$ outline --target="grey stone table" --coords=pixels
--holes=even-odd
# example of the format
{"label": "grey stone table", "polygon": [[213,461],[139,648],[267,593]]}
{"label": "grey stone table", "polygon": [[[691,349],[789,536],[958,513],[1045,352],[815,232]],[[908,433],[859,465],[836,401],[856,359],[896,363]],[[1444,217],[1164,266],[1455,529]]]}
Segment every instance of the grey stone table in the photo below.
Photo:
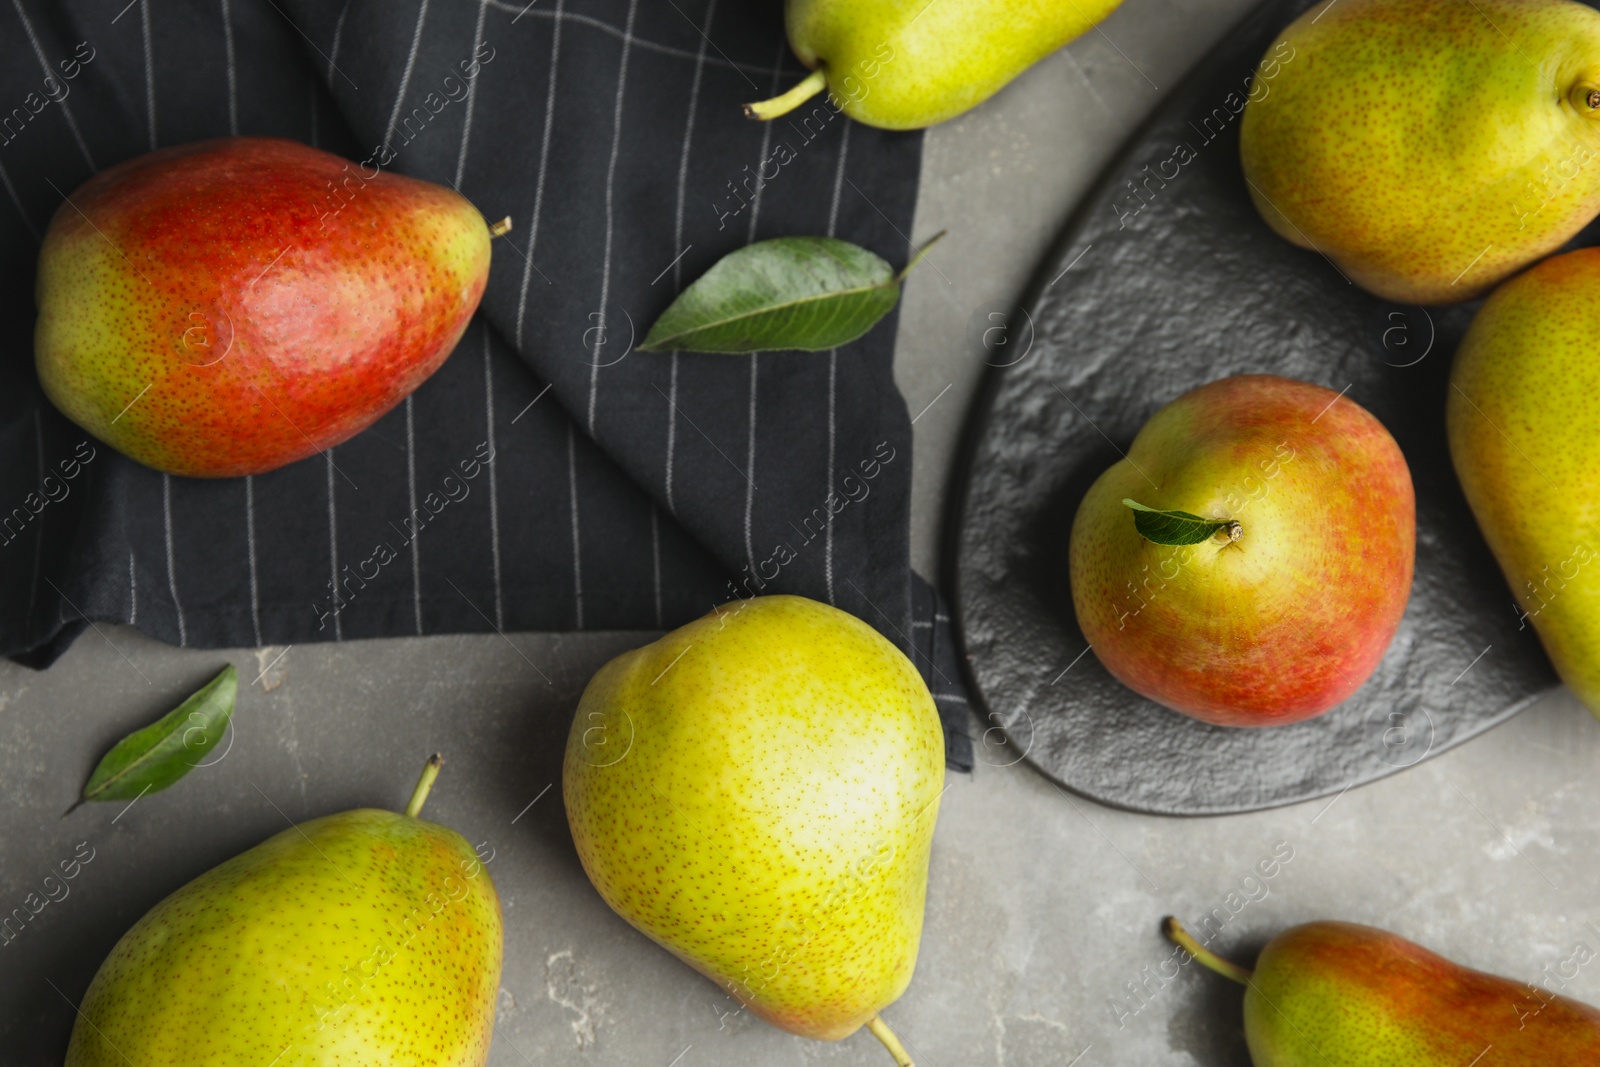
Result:
{"label": "grey stone table", "polygon": [[[89,633],[47,673],[0,665],[0,912],[19,906],[57,862],[92,853],[63,899],[48,905],[0,955],[0,1060],[23,1067],[60,1063],[78,996],[115,938],[158,898],[210,866],[296,821],[358,805],[402,806],[425,754],[442,749],[449,759],[427,811],[487,847],[507,918],[507,947],[492,1063],[712,1067],[822,1062],[883,1067],[886,1054],[865,1034],[835,1046],[794,1039],[737,1012],[724,995],[613,916],[584,880],[558,801],[559,750],[578,695],[593,669],[646,634],[468,636],[221,652],[171,650],[122,627]],[[924,1067],[1245,1065],[1237,992],[1193,967],[1164,978],[1163,914],[1211,920],[1219,945],[1244,961],[1278,928],[1330,916],[1382,925],[1481,967],[1559,988],[1558,970],[1580,942],[1600,952],[1600,775],[1600,724],[1562,692],[1463,748],[1332,800],[1239,817],[1186,820],[1127,815],[1064,793],[1003,750],[990,750],[973,776],[952,776],[936,833],[923,953],[909,993],[886,1014]],[[917,421],[913,551],[919,571],[935,574],[946,471],[982,360],[958,342],[973,321],[1017,298],[1032,267],[1082,191],[1133,126],[1249,5],[1241,0],[1130,0],[1102,28],[1038,67],[982,110],[930,132],[915,237],[952,229],[908,287],[900,344],[899,379]],[[105,746],[232,660],[243,675],[234,744],[221,761],[161,795],[59,815]],[[1566,980],[1565,993],[1600,1003],[1600,966]],[[1276,877],[1260,880],[1257,864],[1277,855]]]}

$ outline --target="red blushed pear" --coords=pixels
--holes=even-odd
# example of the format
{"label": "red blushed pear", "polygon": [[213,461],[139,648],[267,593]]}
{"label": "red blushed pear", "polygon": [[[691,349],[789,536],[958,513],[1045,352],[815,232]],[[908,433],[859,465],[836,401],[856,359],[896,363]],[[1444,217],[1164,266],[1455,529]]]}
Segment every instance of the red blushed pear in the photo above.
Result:
{"label": "red blushed pear", "polygon": [[1125,457],[1099,477],[1080,504],[1071,533],[1069,564],[1074,605],[1083,634],[1110,673],[1141,695],[1216,726],[1269,726],[1299,721],[1328,711],[1355,692],[1376,668],[1399,626],[1411,589],[1415,546],[1415,500],[1409,469],[1395,441],[1374,416],[1347,398],[1319,386],[1271,375],[1242,375],[1209,383],[1174,400],[1154,415],[1135,438]]}
{"label": "red blushed pear", "polygon": [[[1547,983],[1518,982],[1463,967],[1393,934],[1367,926],[1331,921],[1312,922],[1281,932],[1262,949],[1253,972],[1220,957],[1201,945],[1176,919],[1167,918],[1163,931],[1203,966],[1246,986],[1244,1001],[1244,1032],[1254,1067],[1572,1067],[1600,1063],[1600,1009],[1554,994]],[[1564,978],[1595,957],[1582,941],[1560,965]]]}
{"label": "red blushed pear", "polygon": [[267,138],[229,138],[165,149],[131,160],[96,175],[61,204],[46,233],[39,261],[35,350],[40,383],[53,403],[79,426],[139,462],[171,474],[223,477],[265,472],[345,441],[391,410],[437,369],[455,347],[487,284],[492,230],[469,201],[447,188],[362,166],[296,142]]}

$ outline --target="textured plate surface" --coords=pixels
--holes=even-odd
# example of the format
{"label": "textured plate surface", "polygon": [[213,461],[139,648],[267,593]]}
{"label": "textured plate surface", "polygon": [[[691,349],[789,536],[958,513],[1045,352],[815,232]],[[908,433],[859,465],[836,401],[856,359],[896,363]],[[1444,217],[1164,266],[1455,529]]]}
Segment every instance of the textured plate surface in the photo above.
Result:
{"label": "textured plate surface", "polygon": [[[1271,1],[1240,25],[1137,134],[1091,193],[1041,270],[1003,345],[992,346],[987,380],[969,428],[950,531],[955,609],[979,709],[992,726],[980,745],[979,759],[1000,765],[1026,758],[1067,788],[1110,805],[1157,814],[1212,814],[1253,810],[1333,794],[1414,764],[1502,722],[1557,682],[1530,628],[1521,626],[1508,589],[1474,523],[1451,469],[1444,431],[1444,398],[1453,351],[1476,305],[1425,309],[1386,304],[1351,285],[1320,255],[1293,247],[1266,228],[1249,201],[1238,159],[1238,124],[1253,70],[1284,27],[1309,4]],[[1416,488],[1418,536],[1415,583],[1401,629],[1376,673],[1350,700],[1317,720],[1260,731],[1203,725],[1139,697],[1111,677],[1087,648],[1071,606],[1066,554],[1071,523],[1084,492],[1159,407],[1202,382],[1246,372],[1269,372],[1323,384],[1368,408],[1391,430],[1408,458]]]}

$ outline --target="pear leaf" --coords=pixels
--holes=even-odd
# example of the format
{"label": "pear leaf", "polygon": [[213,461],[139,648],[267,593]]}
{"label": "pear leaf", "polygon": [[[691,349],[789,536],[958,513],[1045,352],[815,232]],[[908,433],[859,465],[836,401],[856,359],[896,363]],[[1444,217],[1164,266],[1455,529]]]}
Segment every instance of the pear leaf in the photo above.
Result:
{"label": "pear leaf", "polygon": [[1220,530],[1227,530],[1232,541],[1238,539],[1239,525],[1236,521],[1207,519],[1181,510],[1161,510],[1148,507],[1125,497],[1122,503],[1132,509],[1135,528],[1143,536],[1154,543],[1166,546],[1184,546],[1203,543]]}
{"label": "pear leaf", "polygon": [[904,276],[943,233],[939,234],[897,276],[886,261],[867,250],[843,240],[820,237],[784,237],[753,243],[722,258],[678,296],[651,328],[638,350],[647,352],[675,350],[720,353],[748,353],[772,350],[822,351],[841,346],[863,335],[896,305]]}
{"label": "pear leaf", "polygon": [[104,755],[83,788],[80,802],[130,800],[147,792],[164,790],[186,775],[222,739],[235,708],[237,692],[237,672],[231,664],[161,719],[124,737]]}

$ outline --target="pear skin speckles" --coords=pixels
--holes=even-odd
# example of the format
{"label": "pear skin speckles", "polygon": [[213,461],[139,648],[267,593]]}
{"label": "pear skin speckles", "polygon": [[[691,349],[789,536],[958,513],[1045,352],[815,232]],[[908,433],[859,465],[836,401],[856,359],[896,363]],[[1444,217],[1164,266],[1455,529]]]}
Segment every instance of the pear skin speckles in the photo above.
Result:
{"label": "pear skin speckles", "polygon": [[361,809],[302,823],[203,874],[156,905],[118,941],[84,996],[65,1067],[187,1067],[198,1064],[271,1064],[275,1067],[345,1067],[373,1063],[482,1067],[487,1062],[502,960],[502,919],[494,885],[467,841],[445,827],[392,812]]}
{"label": "pear skin speckles", "polygon": [[980,104],[1037,61],[1094,27],[1115,9],[1121,0],[965,0],[961,3],[908,3],[897,0],[789,0],[785,7],[788,36],[797,56],[807,67],[824,69],[835,107],[815,98],[792,115],[813,137],[837,109],[857,121],[887,129],[915,129],[944,121]]}
{"label": "pear skin speckles", "polygon": [[1600,489],[1600,363],[1595,356],[1595,338],[1600,335],[1600,249],[1583,249],[1545,260],[1497,289],[1478,311],[1458,351],[1445,401],[1451,455],[1468,503],[1521,608],[1522,625],[1532,624],[1563,681],[1590,710],[1600,716]]}
{"label": "pear skin speckles", "polygon": [[[1152,700],[1217,726],[1261,727],[1300,721],[1329,710],[1356,691],[1378,666],[1398,629],[1410,597],[1416,548],[1415,495],[1406,459],[1382,423],[1359,405],[1331,389],[1274,375],[1235,375],[1192,389],[1155,413],[1136,436],[1126,456],[1096,479],[1078,506],[1068,545],[1072,600],[1079,625],[1103,666],[1127,686]],[[1241,523],[1241,537],[1233,542],[1175,547],[1155,544],[1140,535],[1123,500]]]}
{"label": "pear skin speckles", "polygon": [[944,774],[943,732],[931,696],[911,662],[872,628],[849,614],[802,597],[770,596],[732,603],[608,664],[589,682],[574,720],[563,768],[563,794],[579,857],[599,893],[619,914],[774,1025],[804,1036],[832,1040],[846,1037],[902,993],[911,979],[921,934],[929,851]]}
{"label": "pear skin speckles", "polygon": [[1270,47],[1255,77],[1240,128],[1240,155],[1252,198],[1269,224],[1290,242],[1322,252],[1353,282],[1396,302],[1430,304],[1469,300],[1567,241],[1600,211],[1600,111],[1588,102],[1589,89],[1600,86],[1600,12],[1568,0],[1340,0],[1309,9]]}
{"label": "pear skin speckles", "polygon": [[44,391],[63,413],[95,436],[142,463],[171,473],[210,478],[261,473],[344,441],[389,411],[434,372],[455,347],[483,293],[490,261],[488,228],[472,204],[451,190],[404,176],[363,168],[308,146],[280,139],[244,137],[174,147],[129,160],[90,179],[59,208],[44,238],[36,292],[35,360]]}
{"label": "pear skin speckles", "polygon": [[1246,1036],[1255,1067],[1454,1067],[1495,1064],[1501,1067],[1566,1067],[1600,1062],[1600,1010],[1528,985],[1465,968],[1386,931],[1344,922],[1315,922],[1283,931],[1263,948],[1244,1002]]}

